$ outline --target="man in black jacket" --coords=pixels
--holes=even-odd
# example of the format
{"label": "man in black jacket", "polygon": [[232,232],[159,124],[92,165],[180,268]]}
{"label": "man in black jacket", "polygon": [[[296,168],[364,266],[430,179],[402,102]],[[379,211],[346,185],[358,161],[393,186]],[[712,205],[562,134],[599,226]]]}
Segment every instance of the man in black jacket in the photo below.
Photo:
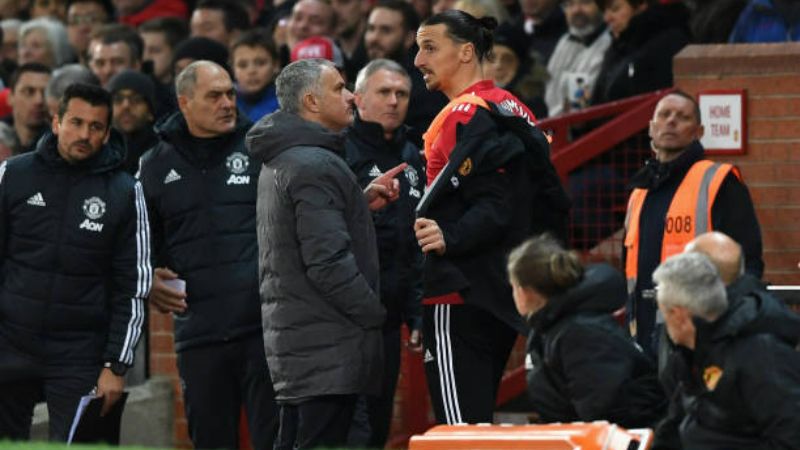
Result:
{"label": "man in black jacket", "polygon": [[[380,396],[369,396],[366,400],[367,424],[358,413],[348,442],[382,449],[388,435],[400,362],[400,326],[405,321],[410,331],[409,348],[420,352],[422,257],[413,232],[415,209],[425,187],[424,168],[419,149],[409,141],[406,135],[408,127],[403,124],[409,104],[411,81],[405,69],[396,62],[385,59],[376,59],[367,64],[358,74],[355,85],[355,101],[358,114],[349,130],[345,144],[347,161],[362,187],[368,186],[374,179],[400,164],[408,164],[399,180],[401,188],[398,200],[373,215],[377,236],[380,267],[380,298],[387,311],[387,318],[383,330],[385,364],[383,374],[383,386]],[[357,412],[362,412],[360,399]]]}
{"label": "man in black jacket", "polygon": [[379,273],[375,231],[370,212],[397,198],[399,185],[393,177],[403,166],[388,171],[367,187],[366,197],[344,159],[344,137],[340,132],[352,123],[352,96],[334,65],[322,59],[304,59],[288,65],[276,79],[276,88],[281,110],[262,119],[247,135],[247,145],[251,154],[263,164],[259,180],[257,210],[260,277],[265,348],[278,402],[281,406],[279,435],[275,450],[344,446],[357,395],[379,393],[382,364],[381,328],[385,318],[385,311],[379,300]]}
{"label": "man in black jacket", "polygon": [[140,176],[149,202],[154,252],[157,264],[150,301],[160,311],[174,314],[176,351],[191,439],[198,448],[238,448],[238,423],[241,405],[245,406],[253,448],[271,448],[277,428],[277,413],[263,347],[257,277],[256,219],[255,214],[257,164],[251,161],[244,148],[244,137],[251,123],[237,112],[233,84],[225,68],[209,61],[197,61],[186,67],[176,78],[179,110],[159,125],[160,142],[142,158]]}
{"label": "man in black jacket", "polygon": [[[673,398],[672,410],[682,409],[684,416],[680,426],[680,440],[683,448],[695,450],[745,448],[800,449],[800,416],[796,413],[800,400],[800,354],[796,350],[800,337],[800,319],[773,297],[756,291],[747,296],[728,296],[715,267],[704,254],[690,252],[669,257],[652,275],[658,286],[657,295],[658,306],[664,317],[669,337],[678,347],[681,364],[673,364],[678,393]],[[681,448],[667,445],[659,444],[659,448]]]}
{"label": "man in black jacket", "polygon": [[150,287],[149,230],[141,185],[121,170],[124,156],[120,137],[111,133],[111,96],[99,87],[75,83],[64,92],[58,114],[52,120],[52,132],[40,140],[35,151],[0,164],[0,271],[0,439],[28,439],[34,406],[43,392],[49,411],[50,440],[66,441],[80,397],[96,388],[96,396],[104,398],[103,414],[120,398],[124,385],[123,375],[132,364],[144,317],[143,301]]}

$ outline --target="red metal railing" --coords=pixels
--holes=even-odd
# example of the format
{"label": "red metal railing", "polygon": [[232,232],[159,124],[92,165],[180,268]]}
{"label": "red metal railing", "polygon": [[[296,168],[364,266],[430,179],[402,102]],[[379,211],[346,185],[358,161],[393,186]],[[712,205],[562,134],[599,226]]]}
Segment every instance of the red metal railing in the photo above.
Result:
{"label": "red metal railing", "polygon": [[[574,248],[582,250],[587,260],[604,260],[619,266],[621,248],[621,231],[627,199],[626,187],[629,177],[639,169],[650,154],[649,140],[646,133],[655,106],[659,99],[672,90],[662,90],[540,121],[539,126],[553,137],[551,159],[573,199],[573,216],[571,220],[570,244]],[[404,352],[398,387],[397,412],[395,432],[387,446],[391,448],[405,447],[411,435],[422,433],[434,425],[421,356]],[[505,373],[498,392],[497,404],[502,405],[524,393],[526,388],[525,367],[519,366]],[[516,352],[524,351],[518,344]]]}

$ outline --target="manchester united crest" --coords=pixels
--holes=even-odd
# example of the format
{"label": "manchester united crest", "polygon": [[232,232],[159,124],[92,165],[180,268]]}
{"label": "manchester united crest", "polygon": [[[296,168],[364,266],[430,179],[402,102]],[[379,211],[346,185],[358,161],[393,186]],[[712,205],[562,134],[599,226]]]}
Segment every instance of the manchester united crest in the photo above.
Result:
{"label": "manchester united crest", "polygon": [[240,152],[235,152],[226,158],[226,166],[230,173],[239,175],[245,173],[249,166],[249,158],[247,155]]}
{"label": "manchester united crest", "polygon": [[419,181],[419,177],[418,173],[416,169],[409,164],[404,170],[405,175],[411,186],[417,186]]}
{"label": "manchester united crest", "polygon": [[105,202],[98,197],[92,197],[85,200],[83,206],[83,210],[87,218],[91,220],[96,220],[101,218],[104,214],[106,210],[106,206]]}
{"label": "manchester united crest", "polygon": [[462,176],[467,176],[472,171],[473,165],[471,158],[466,158],[460,166],[458,170],[458,173]]}
{"label": "manchester united crest", "polygon": [[703,375],[703,379],[704,383],[709,391],[713,391],[716,387],[720,379],[723,374],[723,370],[717,366],[713,365],[705,368]]}

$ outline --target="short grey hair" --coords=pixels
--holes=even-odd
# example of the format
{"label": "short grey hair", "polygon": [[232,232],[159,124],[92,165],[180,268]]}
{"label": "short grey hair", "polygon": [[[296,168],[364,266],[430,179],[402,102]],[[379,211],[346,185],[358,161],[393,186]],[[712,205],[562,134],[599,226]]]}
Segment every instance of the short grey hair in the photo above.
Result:
{"label": "short grey hair", "polygon": [[302,106],[302,98],[306,93],[311,92],[315,94],[319,93],[321,87],[320,82],[321,75],[324,67],[328,67],[334,70],[338,70],[332,62],[325,59],[312,58],[299,60],[288,65],[283,69],[276,79],[276,92],[280,109],[285,112],[297,114],[301,112]]}
{"label": "short grey hair", "polygon": [[4,122],[0,122],[0,144],[7,146],[15,155],[19,153],[21,149],[21,145],[14,128],[10,125]]}
{"label": "short grey hair", "polygon": [[408,73],[401,65],[394,61],[387,59],[375,59],[369,63],[358,72],[355,84],[355,92],[363,93],[366,89],[367,80],[375,73],[381,70],[384,70],[402,75],[408,82],[409,91],[411,87],[411,79]]}
{"label": "short grey hair", "polygon": [[48,17],[40,17],[22,23],[19,29],[18,38],[18,45],[21,46],[25,36],[32,31],[37,30],[43,31],[50,47],[54,62],[54,67],[58,67],[73,58],[74,54],[69,42],[66,27],[58,20]]}
{"label": "short grey hair", "polygon": [[687,308],[692,315],[711,321],[715,320],[727,310],[728,304],[726,291],[717,269],[705,254],[695,252],[673,255],[659,265],[653,274],[653,279],[657,285],[657,301],[664,306],[675,306]]}
{"label": "short grey hair", "polygon": [[216,68],[225,73],[228,73],[226,69],[214,62],[206,60],[199,60],[193,62],[184,68],[178,75],[175,80],[175,86],[176,94],[191,97],[194,95],[194,90],[197,83],[197,73],[199,69],[205,67],[212,68]]}
{"label": "short grey hair", "polygon": [[47,85],[45,92],[46,97],[53,99],[60,100],[68,86],[78,83],[100,86],[99,80],[95,74],[90,71],[87,67],[80,64],[69,64],[59,68],[54,71],[50,80]]}

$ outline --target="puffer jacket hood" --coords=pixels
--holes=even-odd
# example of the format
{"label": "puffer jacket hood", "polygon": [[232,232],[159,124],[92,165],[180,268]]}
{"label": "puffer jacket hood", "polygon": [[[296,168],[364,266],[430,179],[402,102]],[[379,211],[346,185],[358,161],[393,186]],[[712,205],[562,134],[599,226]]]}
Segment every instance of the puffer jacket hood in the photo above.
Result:
{"label": "puffer jacket hood", "polygon": [[305,120],[296,114],[277,111],[261,119],[246,135],[245,145],[251,155],[266,163],[290,148],[298,146],[323,147],[343,156],[345,134],[333,132],[317,123]]}
{"label": "puffer jacket hood", "polygon": [[793,347],[800,344],[800,316],[792,312],[779,300],[764,290],[752,292],[746,296],[729,296],[729,306],[727,312],[717,320],[711,323],[699,318],[694,319],[698,335],[697,343],[705,341],[704,337],[710,337],[711,343],[727,340],[733,338],[761,334],[770,334],[785,342]]}
{"label": "puffer jacket hood", "polygon": [[535,329],[542,331],[565,316],[579,312],[594,313],[606,313],[610,314],[624,306],[627,294],[625,280],[621,273],[609,265],[605,264],[593,264],[587,266],[580,282],[565,292],[550,299],[545,307],[530,318],[530,325]]}
{"label": "puffer jacket hood", "polygon": [[108,140],[97,153],[87,159],[74,164],[70,164],[61,157],[57,149],[57,136],[48,130],[37,142],[35,152],[37,157],[42,159],[47,165],[55,167],[71,167],[77,170],[85,170],[91,173],[99,173],[108,172],[122,166],[125,159],[126,152],[124,139],[121,134],[112,128]]}
{"label": "puffer jacket hood", "polygon": [[[160,140],[164,141],[172,145],[178,152],[191,161],[195,161],[197,157],[192,150],[194,146],[192,134],[190,134],[186,120],[179,110],[165,117],[153,126]],[[219,137],[225,142],[220,142],[220,146],[225,148],[238,136],[245,135],[252,125],[252,122],[243,114],[237,110],[237,118],[233,132]],[[221,157],[225,152],[216,152]]]}

